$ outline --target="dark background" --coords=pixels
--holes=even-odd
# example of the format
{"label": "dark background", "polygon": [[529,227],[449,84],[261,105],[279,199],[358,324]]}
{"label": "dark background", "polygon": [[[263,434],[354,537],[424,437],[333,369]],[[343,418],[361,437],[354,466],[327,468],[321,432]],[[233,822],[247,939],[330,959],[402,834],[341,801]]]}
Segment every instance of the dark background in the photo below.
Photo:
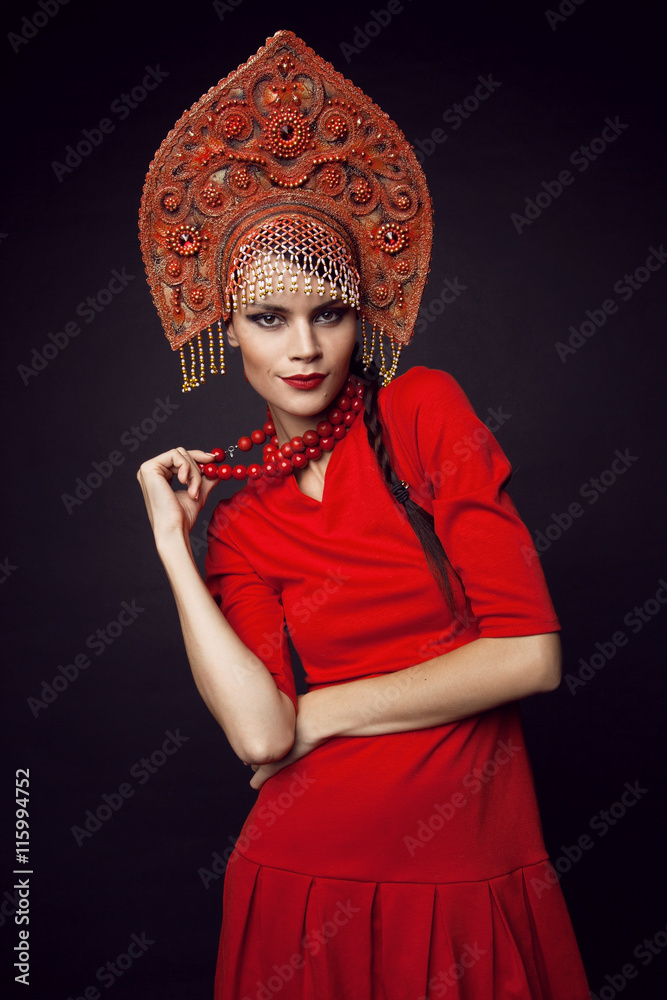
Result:
{"label": "dark background", "polygon": [[[667,569],[661,546],[665,479],[657,419],[663,391],[665,268],[640,273],[631,298],[613,285],[639,268],[667,236],[664,206],[664,62],[657,4],[561,3],[567,14],[550,24],[543,4],[393,2],[391,20],[380,30],[364,28],[386,5],[253,0],[180,4],[43,0],[53,15],[37,30],[29,22],[42,8],[29,0],[3,6],[3,203],[0,218],[3,340],[4,500],[1,597],[5,614],[2,779],[3,813],[10,821],[0,847],[0,990],[52,1000],[81,997],[92,984],[119,1000],[203,1000],[211,996],[224,881],[211,868],[236,837],[256,794],[191,682],[171,597],[154,549],[134,474],[141,461],[174,444],[205,448],[228,444],[263,420],[232,356],[229,374],[186,396],[143,278],[136,223],[144,175],[156,148],[183,110],[281,28],[290,28],[371,96],[422,149],[435,206],[436,239],[420,334],[403,356],[401,370],[421,363],[453,372],[482,416],[500,408],[504,415],[497,436],[515,468],[511,494],[532,533],[542,532],[543,563],[563,626],[566,680],[558,691],[523,704],[548,848],[557,866],[595,996],[653,1000],[663,996],[667,965],[661,782],[664,766],[662,689],[664,605],[654,598]],[[29,989],[13,984],[13,782],[16,768],[30,768],[32,975]],[[610,297],[619,309],[562,361],[555,348]],[[442,116],[490,74],[498,86],[456,130]],[[78,846],[74,830],[125,782],[133,794]],[[96,970],[125,952],[133,934],[153,942],[114,983],[96,981]],[[617,117],[626,128],[582,171],[568,159]],[[574,179],[529,225],[511,221],[566,168]],[[114,130],[67,172],[53,169],[105,117]],[[123,117],[110,109],[157,65],[166,77]],[[77,306],[107,288],[114,270],[133,278],[87,323]],[[131,768],[161,747],[168,729],[188,739],[149,776]],[[65,499],[114,451],[118,465],[80,502]],[[123,601],[138,610],[107,646],[86,647],[88,637],[118,620]],[[82,331],[40,362],[41,351],[74,320]],[[643,789],[634,805],[613,807],[610,826],[599,815],[620,801],[626,781]],[[622,475],[603,477],[604,492],[590,483],[611,467],[617,450],[631,456]],[[452,303],[440,304],[445,279],[464,288]],[[591,841],[580,857],[570,849],[585,834]],[[632,609],[646,605],[645,621],[632,625]],[[575,502],[583,513],[568,524],[564,513]],[[632,954],[648,938],[655,950]]]}

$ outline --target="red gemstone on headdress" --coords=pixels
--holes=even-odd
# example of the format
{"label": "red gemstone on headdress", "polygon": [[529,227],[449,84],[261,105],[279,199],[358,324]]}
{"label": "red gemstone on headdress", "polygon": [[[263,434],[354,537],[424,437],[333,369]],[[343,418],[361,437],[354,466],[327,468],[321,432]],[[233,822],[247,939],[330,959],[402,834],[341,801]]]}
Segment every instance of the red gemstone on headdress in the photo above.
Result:
{"label": "red gemstone on headdress", "polygon": [[294,134],[294,130],[293,126],[288,123],[284,123],[280,128],[279,133],[281,138],[285,140],[291,139]]}

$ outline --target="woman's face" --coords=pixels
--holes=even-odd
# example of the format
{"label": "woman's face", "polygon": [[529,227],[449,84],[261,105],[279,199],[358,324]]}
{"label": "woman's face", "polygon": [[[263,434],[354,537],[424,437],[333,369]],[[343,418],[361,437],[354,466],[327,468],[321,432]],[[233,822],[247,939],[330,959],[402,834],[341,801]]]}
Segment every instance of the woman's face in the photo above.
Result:
{"label": "woman's face", "polygon": [[251,385],[269,404],[274,419],[291,437],[313,425],[312,418],[328,408],[339,393],[347,376],[356,338],[356,311],[338,299],[332,299],[328,291],[321,297],[315,291],[306,295],[301,276],[298,291],[274,292],[234,312],[227,326],[229,344],[241,349],[246,376]]}

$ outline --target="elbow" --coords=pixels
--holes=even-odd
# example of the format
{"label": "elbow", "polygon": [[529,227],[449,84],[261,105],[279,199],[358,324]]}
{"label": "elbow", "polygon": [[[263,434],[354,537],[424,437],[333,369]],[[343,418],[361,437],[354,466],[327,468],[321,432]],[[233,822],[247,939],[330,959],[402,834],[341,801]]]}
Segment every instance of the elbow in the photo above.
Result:
{"label": "elbow", "polygon": [[288,754],[292,747],[294,735],[292,732],[281,737],[277,735],[272,739],[250,741],[237,751],[237,755],[246,763],[258,765],[268,764],[280,760]]}
{"label": "elbow", "polygon": [[554,632],[533,637],[535,641],[535,657],[531,659],[536,685],[536,693],[545,693],[555,691],[560,685],[562,678],[562,652],[559,634]]}
{"label": "elbow", "polygon": [[271,725],[261,727],[260,731],[246,732],[238,738],[238,744],[234,748],[238,756],[245,762],[258,765],[271,763],[282,759],[288,754],[294,744],[296,715],[291,701],[285,694],[281,695],[284,712],[274,719]]}

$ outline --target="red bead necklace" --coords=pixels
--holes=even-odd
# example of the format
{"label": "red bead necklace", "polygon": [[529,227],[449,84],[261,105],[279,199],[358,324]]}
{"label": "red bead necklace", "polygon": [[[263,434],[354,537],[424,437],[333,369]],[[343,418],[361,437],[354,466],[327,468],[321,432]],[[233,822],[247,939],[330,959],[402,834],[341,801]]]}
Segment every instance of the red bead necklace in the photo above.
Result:
{"label": "red bead necklace", "polygon": [[348,431],[363,408],[364,385],[349,376],[345,386],[324,420],[320,421],[314,430],[309,430],[280,446],[275,431],[275,427],[270,417],[260,430],[254,430],[250,436],[241,436],[236,445],[228,449],[230,459],[236,447],[246,453],[255,445],[263,445],[263,464],[254,463],[247,466],[240,464],[233,466],[225,462],[227,455],[222,448],[211,449],[215,461],[199,466],[206,478],[226,480],[234,479],[241,481],[247,478],[258,479],[263,476],[272,477],[289,475],[296,469],[306,468],[309,461],[317,461],[325,451],[332,451],[338,441],[345,437]]}

